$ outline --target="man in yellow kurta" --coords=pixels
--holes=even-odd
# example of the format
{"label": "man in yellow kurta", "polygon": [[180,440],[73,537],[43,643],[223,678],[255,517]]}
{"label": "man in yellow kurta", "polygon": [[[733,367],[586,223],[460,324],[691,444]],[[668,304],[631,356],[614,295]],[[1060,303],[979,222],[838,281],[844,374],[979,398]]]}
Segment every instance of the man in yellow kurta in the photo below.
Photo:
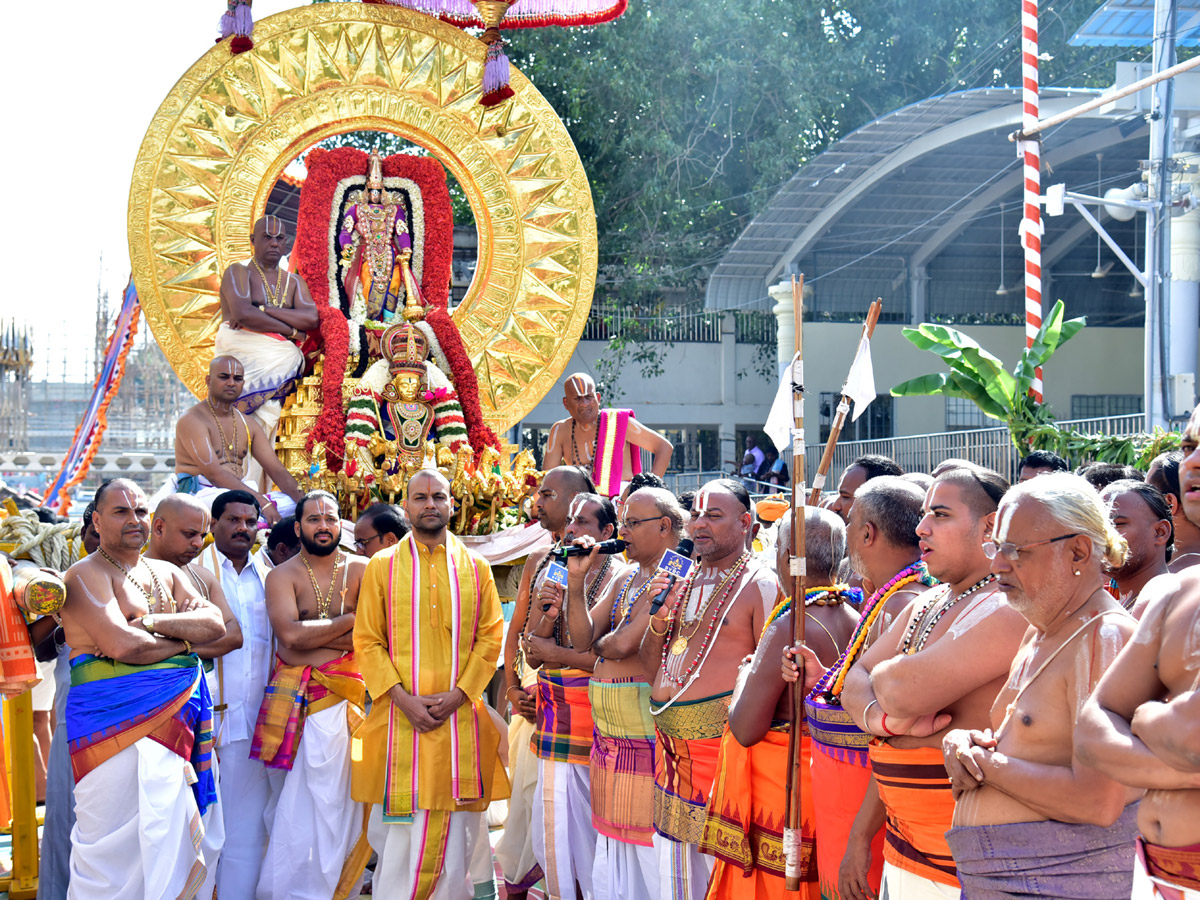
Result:
{"label": "man in yellow kurta", "polygon": [[450,484],[435,470],[422,470],[410,480],[405,505],[413,531],[395,546],[373,556],[364,574],[354,632],[354,647],[373,706],[355,737],[352,794],[354,800],[372,804],[367,837],[379,856],[374,883],[387,895],[427,900],[467,900],[475,894],[469,870],[480,814],[492,799],[508,797],[508,783],[498,752],[500,736],[480,696],[495,673],[502,637],[501,604],[487,563],[446,531],[451,513]]}

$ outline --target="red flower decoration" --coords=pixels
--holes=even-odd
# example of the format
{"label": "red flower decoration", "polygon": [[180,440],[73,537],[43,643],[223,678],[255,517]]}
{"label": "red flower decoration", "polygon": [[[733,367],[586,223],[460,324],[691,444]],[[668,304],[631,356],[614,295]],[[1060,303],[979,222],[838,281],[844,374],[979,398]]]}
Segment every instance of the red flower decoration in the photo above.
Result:
{"label": "red flower decoration", "polygon": [[434,332],[451,369],[451,376],[462,408],[469,441],[476,454],[477,461],[484,447],[491,446],[500,451],[500,442],[495,434],[484,421],[478,398],[478,382],[475,371],[463,345],[459,331],[444,306],[428,310],[426,320]]}
{"label": "red flower decoration", "polygon": [[[347,318],[335,307],[318,303],[321,342],[324,346],[324,360],[322,372],[322,410],[308,437],[306,446],[310,453],[315,442],[324,442],[326,447],[326,462],[329,470],[336,472],[341,469],[344,447],[345,416],[341,404],[342,387],[348,359],[349,335]],[[325,403],[323,398],[337,398],[337,403]]]}
{"label": "red flower decoration", "polygon": [[[342,387],[346,372],[349,342],[348,309],[338,307],[339,297],[330,298],[329,268],[338,262],[328,243],[334,193],[341,179],[367,173],[369,154],[350,147],[327,150],[314,148],[305,159],[308,172],[301,193],[296,237],[292,253],[295,268],[305,280],[320,314],[320,341],[312,341],[304,349],[315,353],[323,344],[325,357],[322,380],[322,411],[308,438],[309,450],[318,441],[325,442],[329,470],[341,470],[344,440],[344,413],[342,407]],[[430,311],[447,309],[453,247],[453,216],[444,168],[436,159],[397,154],[382,160],[384,177],[407,177],[420,188],[425,233],[421,290]],[[468,428],[473,418],[467,414],[467,405],[473,405],[478,420],[477,386],[472,369],[469,401],[456,373],[455,379]],[[462,347],[456,330],[451,322],[456,346]],[[439,341],[446,345],[439,331]]]}

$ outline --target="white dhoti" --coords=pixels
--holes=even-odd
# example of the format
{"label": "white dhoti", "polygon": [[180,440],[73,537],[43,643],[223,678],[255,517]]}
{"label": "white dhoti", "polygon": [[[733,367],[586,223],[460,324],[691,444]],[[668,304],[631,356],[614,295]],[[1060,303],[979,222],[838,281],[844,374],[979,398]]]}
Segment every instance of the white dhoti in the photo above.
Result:
{"label": "white dhoti", "polygon": [[959,900],[961,893],[961,889],[929,879],[905,870],[885,861],[883,865],[882,883],[880,896],[882,900]]}
{"label": "white dhoti", "polygon": [[213,900],[216,888],[218,864],[225,837],[224,821],[220,798],[220,780],[219,763],[214,752],[211,763],[214,779],[217,785],[217,802],[209,806],[202,819],[205,834],[200,847],[206,870],[205,878],[196,895],[197,900]]}
{"label": "white dhoti", "polygon": [[470,864],[474,853],[480,813],[415,810],[411,822],[384,823],[382,804],[374,804],[369,819],[368,834],[371,846],[379,854],[373,881],[374,896],[387,900],[402,898],[406,900],[473,900],[474,888]]}
{"label": "white dhoti", "polygon": [[292,768],[286,771],[268,830],[268,845],[257,890],[257,900],[331,900],[339,883],[343,867],[362,831],[362,805],[350,800],[350,731],[347,721],[347,700],[307,716]]}
{"label": "white dhoti", "polygon": [[246,414],[255,416],[270,439],[280,415],[282,399],[291,392],[293,379],[301,373],[304,361],[301,351],[290,341],[277,334],[265,334],[243,329],[234,329],[223,321],[217,332],[214,343],[214,356],[230,356],[238,359],[244,369],[244,390],[236,405]]}
{"label": "white dhoti", "polygon": [[650,900],[656,896],[659,885],[659,864],[655,848],[623,841],[598,833],[595,860],[593,871],[593,885],[595,900]]}
{"label": "white dhoti", "polygon": [[698,844],[678,842],[656,833],[653,837],[653,846],[656,856],[658,887],[657,897],[663,900],[702,900],[706,892],[715,861],[714,857],[700,853]]}
{"label": "white dhoti", "polygon": [[[216,497],[229,489],[215,486],[202,476],[184,476],[184,478],[195,478],[198,488],[191,495],[204,504],[211,511],[212,504]],[[186,492],[181,490],[180,484],[181,476],[176,473],[171,475],[150,499],[151,510],[155,508],[165,497],[175,493]],[[295,501],[281,491],[271,490],[265,492],[265,496],[275,504],[281,518],[285,518],[293,514],[295,509]],[[256,493],[261,491],[261,484],[253,482],[248,477],[242,481],[245,488]]]}
{"label": "white dhoti", "polygon": [[190,900],[195,896],[206,873],[201,848],[203,828],[194,795],[189,783],[190,763],[150,738],[141,738],[85,775],[75,787],[76,822],[71,835],[70,881],[67,897],[72,900]]}
{"label": "white dhoti", "polygon": [[509,772],[512,785],[504,831],[494,850],[509,893],[527,890],[542,878],[542,870],[534,855],[533,844],[532,816],[538,781],[538,759],[529,745],[535,726],[520,716],[514,715],[509,725]]}
{"label": "white dhoti", "polygon": [[278,792],[283,772],[266,768],[260,761],[249,758],[251,741],[247,739],[229,743],[219,748],[220,782],[219,789],[221,801],[218,805],[222,815],[225,834],[225,843],[219,858],[217,876],[218,897],[225,898],[253,898],[259,880],[268,836],[265,815],[273,793]]}
{"label": "white dhoti", "polygon": [[595,860],[597,833],[591,821],[590,766],[551,760],[539,759],[539,778],[534,800],[531,826],[534,855],[543,871],[547,900],[574,900],[577,882],[585,900],[593,900],[592,874]]}
{"label": "white dhoti", "polygon": [[474,848],[470,865],[470,874],[473,887],[473,900],[496,900],[497,896],[494,861],[489,836],[489,831],[486,812],[477,813],[478,817],[475,827]]}

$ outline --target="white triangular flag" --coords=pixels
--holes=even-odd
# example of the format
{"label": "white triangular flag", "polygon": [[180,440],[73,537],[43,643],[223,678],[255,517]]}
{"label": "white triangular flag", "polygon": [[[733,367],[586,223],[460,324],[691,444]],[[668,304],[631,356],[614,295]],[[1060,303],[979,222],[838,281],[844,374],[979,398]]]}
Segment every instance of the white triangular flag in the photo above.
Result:
{"label": "white triangular flag", "polygon": [[864,334],[861,340],[842,393],[855,402],[851,421],[856,421],[875,398],[876,393],[870,349],[869,338]]}
{"label": "white triangular flag", "polygon": [[764,430],[780,453],[790,449],[790,434],[795,422],[793,415],[792,394],[793,365],[789,363],[782,376],[765,425]]}

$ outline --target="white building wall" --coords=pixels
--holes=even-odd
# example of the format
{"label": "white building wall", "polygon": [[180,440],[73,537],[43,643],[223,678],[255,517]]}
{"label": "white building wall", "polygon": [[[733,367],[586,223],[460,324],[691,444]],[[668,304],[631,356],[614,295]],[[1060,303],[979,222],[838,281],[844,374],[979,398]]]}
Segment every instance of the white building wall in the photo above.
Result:
{"label": "white building wall", "polygon": [[[655,428],[717,428],[725,441],[732,442],[737,430],[762,428],[777,386],[752,371],[756,345],[734,343],[733,333],[724,333],[722,343],[679,343],[667,350],[663,375],[644,380],[634,363],[618,382],[624,393],[618,404],[635,409],[639,421]],[[1072,394],[1142,394],[1142,329],[1088,327],[1060,349],[1044,373],[1046,399],[1058,418],[1069,418]],[[808,323],[804,328],[807,392],[806,417],[810,434],[815,434],[819,393],[840,391],[861,330],[856,324]],[[902,337],[900,325],[878,325],[872,345],[877,392],[883,394],[902,380],[946,369],[932,353],[918,350]],[[525,427],[546,427],[566,414],[561,402],[564,377],[579,370],[594,375],[596,363],[608,345],[604,342],[581,341],[557,386],[524,418]],[[896,398],[894,422],[895,436],[945,431],[945,402],[944,398]],[[1024,342],[1023,328],[1007,326],[968,326],[960,328],[1012,368]],[[722,448],[723,457],[735,452],[731,442]]]}

